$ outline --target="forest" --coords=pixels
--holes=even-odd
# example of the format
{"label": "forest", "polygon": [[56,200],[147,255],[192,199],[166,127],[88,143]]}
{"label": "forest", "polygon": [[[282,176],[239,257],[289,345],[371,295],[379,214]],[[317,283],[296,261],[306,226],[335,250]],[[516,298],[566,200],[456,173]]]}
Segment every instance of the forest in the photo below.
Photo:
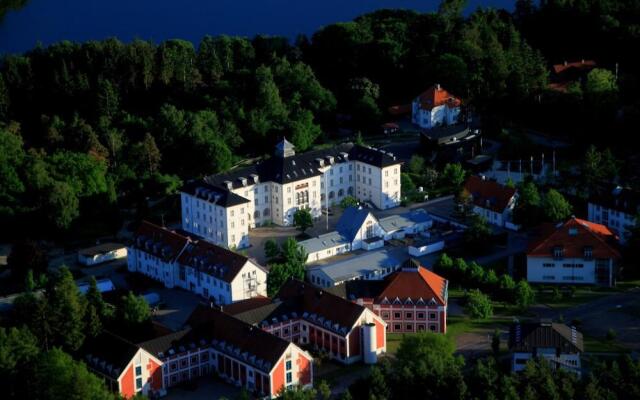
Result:
{"label": "forest", "polygon": [[[583,146],[607,144],[620,160],[630,151],[628,130],[637,125],[639,113],[638,62],[628,49],[638,48],[640,5],[633,1],[580,0],[517,1],[514,13],[482,8],[463,18],[464,0],[444,0],[436,13],[423,14],[404,10],[383,10],[358,17],[354,21],[326,26],[309,37],[299,36],[294,43],[283,37],[205,37],[196,45],[179,39],[158,43],[136,40],[126,44],[114,39],[81,43],[62,42],[18,55],[5,55],[0,62],[0,220],[17,228],[11,235],[22,236],[25,226],[35,238],[46,238],[101,221],[115,231],[125,208],[144,215],[148,201],[175,192],[183,181],[226,170],[245,158],[268,156],[277,140],[285,135],[300,151],[337,139],[337,131],[362,132],[365,138],[389,118],[387,107],[406,103],[436,81],[461,97],[481,118],[487,136],[498,135],[506,128],[530,127],[561,135],[574,135]],[[603,78],[563,96],[548,92],[550,65],[580,58],[596,59]]]}

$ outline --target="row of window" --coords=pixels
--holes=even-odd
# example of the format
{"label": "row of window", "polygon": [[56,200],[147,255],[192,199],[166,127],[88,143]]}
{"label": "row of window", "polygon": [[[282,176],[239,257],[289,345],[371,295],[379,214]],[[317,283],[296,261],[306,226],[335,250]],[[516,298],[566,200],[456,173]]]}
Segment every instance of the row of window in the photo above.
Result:
{"label": "row of window", "polygon": [[[393,312],[393,319],[397,320],[400,319],[409,320],[414,319],[414,312],[404,312],[404,319],[401,312]],[[416,319],[425,319],[426,313],[424,312],[416,312],[415,315]],[[385,311],[380,314],[385,321],[390,319],[390,313]],[[429,320],[437,320],[437,312],[431,312],[427,314],[429,315]]]}
{"label": "row of window", "polygon": [[[584,281],[584,277],[582,276],[562,276],[562,280],[565,281]],[[552,275],[543,275],[542,278],[544,280],[548,280],[548,281],[557,279],[556,278],[556,276]]]}

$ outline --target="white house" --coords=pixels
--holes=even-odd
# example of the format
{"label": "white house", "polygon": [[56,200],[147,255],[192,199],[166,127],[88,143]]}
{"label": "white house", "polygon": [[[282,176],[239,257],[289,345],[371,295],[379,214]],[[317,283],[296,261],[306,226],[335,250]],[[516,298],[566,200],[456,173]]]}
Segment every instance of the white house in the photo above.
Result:
{"label": "white house", "polygon": [[266,269],[246,257],[202,240],[192,240],[177,233],[144,221],[135,233],[134,240],[129,250],[128,267],[130,271],[141,273],[161,282],[168,288],[179,287],[196,293],[219,304],[228,304],[239,300],[266,295]]}
{"label": "white house", "polygon": [[329,149],[297,154],[292,144],[284,140],[277,145],[274,157],[253,165],[228,172],[207,177],[203,180],[188,183],[181,189],[182,215],[182,229],[205,238],[213,243],[230,248],[243,248],[249,245],[248,232],[251,228],[271,222],[283,226],[292,225],[295,212],[302,208],[308,209],[314,217],[320,217],[323,209],[337,204],[347,196],[352,196],[361,201],[366,201],[381,209],[386,209],[398,206],[401,198],[400,170],[401,162],[391,153],[373,148],[347,143]]}
{"label": "white house", "polygon": [[413,100],[412,105],[412,122],[425,129],[431,129],[438,126],[447,125],[452,125],[457,123],[461,112],[461,100],[448,92],[437,84],[428,89]]}
{"label": "white house", "polygon": [[432,227],[434,221],[424,209],[417,209],[406,213],[394,215],[382,218],[379,221],[380,226],[384,232],[384,240],[397,239],[402,239],[408,234],[417,234],[425,231]]}
{"label": "white house", "polygon": [[547,321],[542,321],[535,323],[516,323],[511,326],[509,340],[509,349],[512,354],[511,368],[515,373],[524,370],[528,361],[537,358],[545,358],[553,369],[560,368],[581,375],[581,362],[580,355],[584,352],[583,335],[574,328],[564,324],[554,323]]}
{"label": "white house", "polygon": [[473,212],[486,218],[488,223],[502,227],[508,226],[515,227],[512,223],[512,213],[517,201],[517,194],[516,189],[505,186],[481,176],[470,176],[465,183],[463,191],[470,196],[473,204]]}
{"label": "white house", "polygon": [[544,225],[540,228],[539,237],[531,243],[527,252],[527,280],[534,283],[583,284],[598,284],[608,286],[613,286],[615,282],[615,270],[617,262],[620,258],[620,254],[613,246],[616,237],[607,227],[573,217],[566,222],[556,225]]}
{"label": "white house", "polygon": [[618,237],[621,244],[625,244],[631,235],[631,229],[635,226],[637,222],[635,218],[640,212],[640,193],[628,188],[623,188],[617,185],[613,190],[606,192],[601,192],[589,199],[588,206],[588,220],[592,222],[606,226],[614,232]]}
{"label": "white house", "polygon": [[95,265],[114,260],[126,258],[127,256],[127,249],[125,245],[117,243],[104,243],[99,245],[81,250],[78,253],[78,261],[85,266]]}

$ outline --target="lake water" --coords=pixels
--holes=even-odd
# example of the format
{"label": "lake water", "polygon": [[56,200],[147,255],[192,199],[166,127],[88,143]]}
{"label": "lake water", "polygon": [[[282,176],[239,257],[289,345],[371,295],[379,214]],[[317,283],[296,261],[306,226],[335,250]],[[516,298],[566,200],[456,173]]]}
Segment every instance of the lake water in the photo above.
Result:
{"label": "lake water", "polygon": [[[22,52],[32,48],[39,42],[46,45],[63,40],[82,41],[112,37],[127,41],[137,38],[160,41],[171,38],[182,38],[198,43],[202,36],[222,34],[247,36],[251,37],[257,34],[280,35],[293,38],[300,33],[310,34],[322,26],[341,21],[348,21],[361,14],[383,8],[402,8],[425,12],[437,9],[439,0],[222,0],[32,0],[20,10],[9,12],[0,26],[0,53]],[[512,9],[514,0],[469,0],[468,12],[480,6]]]}

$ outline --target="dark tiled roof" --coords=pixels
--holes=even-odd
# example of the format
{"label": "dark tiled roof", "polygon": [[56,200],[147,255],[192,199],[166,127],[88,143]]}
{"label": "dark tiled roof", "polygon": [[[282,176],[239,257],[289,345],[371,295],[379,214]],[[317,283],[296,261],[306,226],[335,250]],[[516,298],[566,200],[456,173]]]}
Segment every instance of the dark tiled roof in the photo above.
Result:
{"label": "dark tiled roof", "polygon": [[600,258],[604,259],[609,258],[618,259],[620,256],[619,252],[609,243],[615,241],[615,236],[606,226],[575,218],[571,218],[567,222],[556,227],[552,225],[546,224],[541,228],[540,236],[533,241],[527,252],[527,256],[540,257],[552,257],[555,248],[562,248],[564,258],[583,258],[586,247],[591,249],[593,258]]}
{"label": "dark tiled roof", "polygon": [[[215,347],[228,353],[237,358],[243,359],[246,352],[246,361],[269,372],[289,346],[289,342],[273,335],[253,325],[242,321],[215,308],[209,308],[200,304],[189,318],[189,322],[195,325],[179,340],[175,342],[174,346],[182,346],[186,348],[190,346],[205,342],[211,343]],[[263,360],[264,364],[259,365],[258,360]]]}
{"label": "dark tiled roof", "polygon": [[208,185],[227,192],[230,187],[234,189],[260,182],[274,181],[281,184],[288,183],[321,175],[318,169],[321,167],[320,160],[326,165],[344,163],[350,160],[358,160],[379,167],[384,167],[402,163],[391,154],[379,150],[349,143],[345,143],[330,148],[297,154],[287,157],[281,157],[275,156],[250,166],[240,168],[216,175],[207,176],[204,180]]}
{"label": "dark tiled roof", "polygon": [[516,192],[515,188],[510,188],[493,181],[484,179],[478,176],[470,176],[466,182],[464,188],[465,191],[472,196],[473,202],[476,206],[494,211],[499,213],[503,212]]}
{"label": "dark tiled roof", "polygon": [[234,279],[249,259],[242,255],[221,247],[205,241],[198,241],[194,243],[190,243],[178,259],[179,263],[184,265],[193,267],[199,271],[218,278],[229,283]]}
{"label": "dark tiled roof", "polygon": [[84,360],[88,367],[112,378],[117,379],[132,359],[139,349],[138,346],[114,334],[105,331],[93,339],[88,339],[83,346],[80,352],[84,355]]}
{"label": "dark tiled roof", "polygon": [[233,305],[224,309],[227,312],[231,312],[237,318],[252,324],[259,325],[263,323],[272,324],[277,321],[281,321],[296,318],[302,318],[335,331],[343,335],[347,334],[364,311],[364,307],[360,306],[322,289],[317,288],[310,284],[291,279],[284,285],[271,303],[255,302],[244,301],[242,306]]}
{"label": "dark tiled roof", "polygon": [[267,305],[272,304],[272,300],[270,298],[262,296],[255,297],[239,301],[230,304],[223,307],[223,311],[228,314],[232,315],[236,315]]}
{"label": "dark tiled roof", "polygon": [[169,349],[173,348],[177,349],[177,345],[182,338],[183,338],[189,333],[190,329],[185,329],[180,331],[174,332],[149,340],[139,343],[140,348],[141,347],[153,355],[157,357],[163,357],[167,355]]}
{"label": "dark tiled roof", "polygon": [[181,191],[224,207],[229,207],[247,203],[251,201],[250,200],[224,189],[210,184],[202,180],[197,180],[188,183],[182,187]]}
{"label": "dark tiled roof", "polygon": [[615,188],[602,188],[598,190],[596,194],[589,199],[589,202],[598,205],[634,216],[640,212],[640,192],[627,188],[617,187]]}
{"label": "dark tiled roof", "polygon": [[376,298],[382,292],[386,285],[383,280],[350,280],[338,285],[327,288],[325,290],[342,298],[353,301],[361,298],[372,299]]}
{"label": "dark tiled roof", "polygon": [[154,255],[166,261],[171,261],[175,259],[185,247],[189,241],[189,239],[165,228],[158,226],[147,221],[143,221],[136,231],[134,235],[133,247]]}
{"label": "dark tiled roof", "polygon": [[510,330],[509,345],[510,350],[516,352],[531,352],[537,348],[552,348],[559,349],[561,353],[569,353],[584,352],[583,334],[565,324],[540,322],[535,323],[517,323],[511,326]]}

